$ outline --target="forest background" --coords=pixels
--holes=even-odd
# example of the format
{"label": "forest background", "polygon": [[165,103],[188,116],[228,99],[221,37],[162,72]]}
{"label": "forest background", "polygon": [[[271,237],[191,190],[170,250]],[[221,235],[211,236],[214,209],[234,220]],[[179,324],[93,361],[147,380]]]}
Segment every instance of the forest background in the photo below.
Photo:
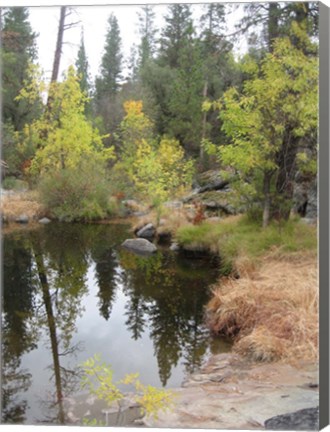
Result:
{"label": "forest background", "polygon": [[[90,76],[83,32],[74,67],[68,69],[62,79],[59,73],[60,56],[65,49],[64,39],[76,22],[76,12],[70,8],[62,8],[50,85],[44,81],[37,64],[36,35],[29,22],[29,10],[25,8],[6,8],[2,12],[3,118],[3,158],[7,165],[4,186],[12,186],[18,179],[39,190],[44,203],[56,217],[65,220],[87,220],[105,217],[114,212],[114,202],[109,203],[109,193],[115,198],[140,197],[155,207],[190,188],[196,173],[212,168],[220,169],[231,181],[239,198],[249,211],[262,210],[263,225],[267,225],[272,218],[288,218],[292,204],[293,186],[297,173],[312,177],[316,176],[318,77],[318,3],[253,3],[242,6],[244,13],[233,31],[228,31],[228,18],[238,6],[218,3],[202,5],[198,18],[192,15],[192,6],[188,4],[172,4],[167,6],[161,29],[155,25],[157,9],[150,5],[142,7],[139,13],[138,37],[128,60],[123,58],[121,30],[115,14],[110,14],[98,76],[94,79]],[[240,57],[234,54],[235,41],[243,39],[247,42],[247,54]]]}

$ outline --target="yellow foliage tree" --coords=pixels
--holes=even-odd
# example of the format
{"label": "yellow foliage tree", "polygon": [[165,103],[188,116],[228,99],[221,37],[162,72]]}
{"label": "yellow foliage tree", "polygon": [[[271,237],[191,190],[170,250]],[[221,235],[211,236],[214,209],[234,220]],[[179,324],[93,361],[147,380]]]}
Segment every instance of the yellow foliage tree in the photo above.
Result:
{"label": "yellow foliage tree", "polygon": [[121,125],[123,144],[123,149],[120,161],[116,167],[123,171],[129,180],[133,185],[134,193],[139,195],[142,200],[150,203],[155,206],[159,215],[160,207],[162,203],[172,197],[180,195],[191,183],[193,171],[193,162],[185,159],[184,151],[177,140],[166,137],[160,139],[155,137],[152,132],[153,128],[153,123],[143,112],[143,106],[142,101],[135,101],[129,100],[124,105],[126,115]]}
{"label": "yellow foliage tree", "polygon": [[[36,147],[36,152],[31,165],[30,172],[35,175],[51,172],[55,172],[62,169],[78,167],[83,160],[92,160],[96,163],[103,165],[105,161],[114,157],[113,148],[105,148],[102,141],[103,137],[99,133],[86,118],[84,112],[86,97],[81,91],[79,84],[79,79],[72,65],[68,70],[64,81],[60,83],[52,83],[49,90],[51,104],[45,110],[40,119],[25,127],[24,142],[29,142],[33,141]],[[29,97],[25,88],[25,93],[22,93],[22,97]]]}

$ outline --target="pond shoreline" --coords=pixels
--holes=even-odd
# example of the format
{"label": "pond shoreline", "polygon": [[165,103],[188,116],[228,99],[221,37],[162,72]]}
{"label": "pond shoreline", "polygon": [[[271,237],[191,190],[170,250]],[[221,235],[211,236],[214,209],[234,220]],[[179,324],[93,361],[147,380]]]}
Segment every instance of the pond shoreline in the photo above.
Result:
{"label": "pond shoreline", "polygon": [[[177,395],[174,408],[164,413],[160,413],[158,419],[144,418],[138,425],[148,427],[202,428],[243,429],[264,429],[264,422],[271,417],[306,408],[315,408],[318,404],[318,366],[316,362],[298,361],[293,365],[284,359],[280,362],[253,362],[235,353],[229,354],[212,354],[207,362],[203,365],[199,371],[188,376],[180,388],[172,389]],[[39,229],[43,225],[37,221],[46,214],[38,212],[29,215],[29,221],[25,223],[19,223],[14,219],[20,215],[12,214],[1,228],[4,234],[19,230]],[[84,225],[110,225],[120,223],[130,225],[133,233],[135,224],[144,218],[132,215],[85,223]],[[100,411],[99,420],[104,420],[104,413]],[[31,206],[31,212],[36,207]],[[2,209],[2,219],[5,214]],[[21,215],[21,208],[18,207]]]}
{"label": "pond shoreline", "polygon": [[243,429],[264,429],[264,422],[274,416],[289,413],[306,408],[313,408],[318,406],[318,367],[315,363],[299,362],[295,365],[284,363],[266,363],[250,362],[241,356],[232,353],[213,355],[199,371],[189,376],[180,388],[171,390],[177,395],[172,409],[159,413],[158,419],[150,418],[143,418],[143,425],[147,427],[188,428]]}
{"label": "pond shoreline", "polygon": [[[159,411],[157,417],[148,416],[142,417],[130,393],[124,397],[123,411],[119,412],[117,407],[107,408],[106,404],[89,395],[82,395],[78,398],[70,398],[65,401],[67,408],[68,417],[73,425],[81,424],[83,418],[91,418],[98,424],[105,424],[106,414],[111,412],[115,420],[120,413],[121,419],[119,423],[107,422],[108,426],[144,427],[149,428],[180,428],[225,429],[260,430],[265,429],[265,422],[274,416],[283,415],[308,408],[317,408],[319,403],[318,386],[318,367],[315,363],[307,362],[298,362],[294,365],[280,362],[267,363],[251,362],[239,355],[231,353],[213,354],[198,371],[187,376],[181,387],[168,389],[173,395],[173,405],[164,411]],[[301,428],[306,430],[311,428]]]}

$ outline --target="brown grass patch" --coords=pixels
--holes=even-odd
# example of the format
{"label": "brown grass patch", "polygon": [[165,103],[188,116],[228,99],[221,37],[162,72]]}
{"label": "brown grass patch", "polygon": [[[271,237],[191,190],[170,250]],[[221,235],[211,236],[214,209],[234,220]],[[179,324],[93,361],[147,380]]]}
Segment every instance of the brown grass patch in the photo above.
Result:
{"label": "brown grass patch", "polygon": [[45,208],[39,203],[38,198],[38,194],[35,192],[26,192],[22,193],[16,193],[11,195],[1,196],[0,210],[5,219],[9,221],[14,220],[18,217],[23,214],[27,216],[31,219],[36,219],[41,217],[45,215]]}
{"label": "brown grass patch", "polygon": [[[298,359],[313,360],[318,359],[318,283],[317,260],[314,253],[299,253],[275,258],[271,255],[260,261],[257,269],[250,265],[247,271],[241,270],[241,279],[234,279],[229,278],[220,280],[220,286],[214,289],[214,295],[207,307],[209,325],[213,331],[234,338],[234,350],[254,360],[270,361],[283,359],[290,360]],[[244,269],[242,262],[240,267]]]}
{"label": "brown grass patch", "polygon": [[[160,233],[164,232],[168,232],[174,235],[179,228],[183,226],[192,225],[188,220],[187,214],[185,209],[171,209],[163,208],[162,212],[159,225],[156,231]],[[136,232],[141,228],[147,224],[152,223],[157,227],[157,214],[155,210],[151,210],[147,215],[140,217],[132,227],[133,231]]]}

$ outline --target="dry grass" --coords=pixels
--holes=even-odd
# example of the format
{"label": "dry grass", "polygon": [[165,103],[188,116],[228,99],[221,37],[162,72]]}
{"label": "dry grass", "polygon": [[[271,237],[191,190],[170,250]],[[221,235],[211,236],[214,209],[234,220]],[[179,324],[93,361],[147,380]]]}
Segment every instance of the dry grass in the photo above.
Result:
{"label": "dry grass", "polygon": [[[238,279],[227,278],[220,281],[220,286],[214,289],[214,295],[207,307],[209,325],[214,332],[234,338],[234,350],[254,360],[271,361],[282,359],[292,361],[296,359],[313,360],[318,359],[318,280],[316,255],[312,253],[306,253],[291,254],[274,257],[270,255],[259,262],[259,269],[253,268],[248,260],[248,267],[246,271],[241,270],[242,277]],[[241,269],[245,266],[241,263]]]}
{"label": "dry grass", "polygon": [[36,219],[41,217],[45,215],[45,210],[43,206],[39,203],[38,198],[38,194],[35,192],[25,192],[23,193],[16,193],[12,195],[7,195],[1,197],[0,209],[1,213],[5,219],[9,221],[14,220],[18,217],[23,214],[27,216],[31,219]]}
{"label": "dry grass", "polygon": [[[179,228],[188,225],[192,225],[188,220],[187,212],[183,209],[170,209],[164,208],[162,212],[159,225],[156,231],[160,233],[164,232],[168,232],[174,235]],[[155,210],[153,210],[145,216],[140,217],[137,222],[133,226],[134,233],[147,224],[152,223],[157,227],[157,214]]]}

